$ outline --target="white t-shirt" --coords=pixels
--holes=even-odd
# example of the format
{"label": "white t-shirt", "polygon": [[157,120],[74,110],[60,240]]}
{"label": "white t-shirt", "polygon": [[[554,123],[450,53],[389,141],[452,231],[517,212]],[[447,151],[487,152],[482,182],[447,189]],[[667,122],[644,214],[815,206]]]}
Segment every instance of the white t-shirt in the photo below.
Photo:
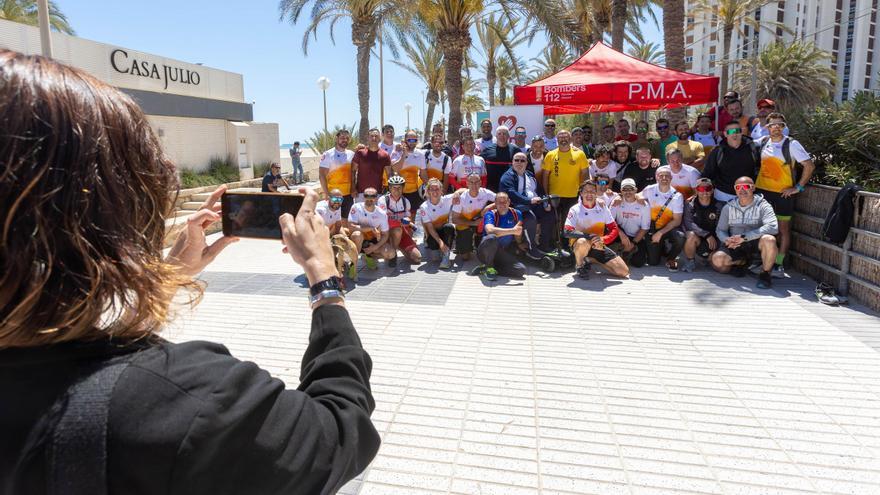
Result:
{"label": "white t-shirt", "polygon": [[[764,138],[756,144],[761,147],[761,161],[760,170],[756,182],[756,188],[774,192],[780,192],[785,189],[793,187],[795,182],[792,174],[790,165],[786,163],[783,151],[784,138],[778,142],[773,142],[768,138]],[[796,140],[788,138],[789,144],[789,153],[794,161],[799,163],[812,159],[801,144]]]}
{"label": "white t-shirt", "polygon": [[532,161],[534,169],[534,172],[536,176],[541,172],[543,164],[543,154],[537,158],[534,158],[530,153],[528,158]]}
{"label": "white t-shirt", "polygon": [[639,201],[628,202],[623,199],[619,205],[611,209],[616,222],[620,230],[628,236],[633,237],[642,229],[649,230],[651,219],[649,206],[643,204]]}
{"label": "white t-shirt", "polygon": [[556,136],[548,138],[547,136],[543,136],[543,137],[545,144],[545,150],[547,151],[551,151],[557,148],[558,148],[558,144]]}
{"label": "white t-shirt", "polygon": [[324,152],[321,157],[318,167],[328,169],[327,176],[328,190],[339,189],[344,196],[350,194],[351,180],[351,163],[355,153],[351,150],[338,151],[335,147]]}
{"label": "white t-shirt", "polygon": [[442,181],[443,179],[443,175],[449,171],[444,169],[444,162],[447,168],[450,168],[453,160],[444,153],[441,152],[439,157],[436,157],[432,151],[426,151],[427,169],[428,178],[436,178]]}
{"label": "white t-shirt", "polygon": [[602,199],[606,205],[610,205],[618,196],[618,194],[610,189],[607,189],[604,193],[598,196],[598,199]]}
{"label": "white t-shirt", "polygon": [[392,142],[392,144],[388,145],[384,141],[380,141],[379,145],[380,149],[384,150],[388,154],[390,158],[392,163],[396,162],[400,157],[402,153],[395,151],[396,146],[401,143]]}
{"label": "white t-shirt", "polygon": [[[389,228],[388,218],[385,212],[377,206],[371,211],[367,211],[364,203],[357,203],[351,206],[348,218],[348,222],[357,224],[363,227],[377,228],[382,232],[387,232]],[[364,236],[369,238],[369,234]]]}
{"label": "white t-shirt", "polygon": [[449,221],[449,216],[452,205],[452,194],[448,194],[441,197],[437,205],[434,204],[428,199],[423,203],[417,212],[417,222],[423,224],[430,223],[436,228],[440,228]]}
{"label": "white t-shirt", "polygon": [[482,157],[475,155],[473,158],[466,155],[461,155],[456,157],[447,173],[454,175],[457,180],[462,180],[472,173],[477,173],[482,176],[487,174],[485,161]]}
{"label": "white t-shirt", "polygon": [[711,131],[706,134],[701,134],[696,132],[691,136],[691,140],[698,142],[703,145],[705,156],[709,157],[708,156],[712,149],[720,143],[720,139]]}
{"label": "white t-shirt", "polygon": [[472,220],[477,217],[485,206],[490,203],[494,202],[496,194],[489,190],[481,187],[478,192],[476,197],[471,196],[469,191],[461,194],[459,204],[452,206],[452,211],[458,213],[468,220]]}
{"label": "white t-shirt", "polygon": [[597,201],[595,205],[591,208],[585,207],[580,199],[577,204],[573,205],[568,212],[565,223],[566,228],[570,227],[579,232],[586,234],[593,234],[601,236],[605,236],[605,226],[614,222],[614,218],[606,205]]}
{"label": "white t-shirt", "polygon": [[516,192],[520,192],[530,199],[537,196],[537,182],[534,177],[526,173],[517,176]]}
{"label": "white t-shirt", "polygon": [[[659,184],[652,184],[644,188],[641,194],[648,203],[650,210],[650,221],[653,222],[657,217],[656,228],[660,229],[673,219],[673,214],[683,214],[684,204],[683,196],[676,189],[671,187],[667,192],[661,192],[659,188]],[[663,208],[670,196],[673,199]],[[663,210],[661,215],[661,209]]]}
{"label": "white t-shirt", "polygon": [[689,198],[695,194],[695,190],[697,183],[701,176],[701,173],[695,168],[686,164],[682,164],[682,169],[678,172],[672,172],[672,179],[671,183],[672,187],[682,194],[684,198]]}
{"label": "white t-shirt", "polygon": [[607,166],[603,169],[600,169],[596,164],[596,160],[589,160],[590,163],[589,168],[589,175],[594,181],[597,174],[601,172],[607,175],[612,180],[616,178],[618,171],[619,164],[612,160],[609,161]]}
{"label": "white t-shirt", "polygon": [[393,199],[389,193],[380,197],[377,201],[377,208],[382,210],[387,216],[389,220],[401,221],[404,217],[408,217],[411,205],[403,194],[397,201]]}
{"label": "white t-shirt", "polygon": [[319,214],[328,228],[332,229],[335,224],[341,220],[341,208],[333,209],[330,206],[328,200],[323,200],[316,203],[315,212]]}

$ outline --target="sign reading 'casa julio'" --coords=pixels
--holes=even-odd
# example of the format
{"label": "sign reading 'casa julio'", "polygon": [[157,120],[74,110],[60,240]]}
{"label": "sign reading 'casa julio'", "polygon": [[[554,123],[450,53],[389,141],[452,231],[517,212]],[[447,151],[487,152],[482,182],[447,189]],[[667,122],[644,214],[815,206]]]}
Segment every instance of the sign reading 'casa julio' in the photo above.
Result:
{"label": "sign reading 'casa julio'", "polygon": [[111,52],[110,59],[113,69],[122,74],[129,74],[142,77],[159,80],[164,82],[164,89],[168,88],[169,82],[192,85],[199,85],[201,79],[198,72],[178,67],[172,67],[164,64],[160,65],[144,60],[139,60],[135,58],[129,58],[129,54],[124,50],[120,49],[116,49]]}

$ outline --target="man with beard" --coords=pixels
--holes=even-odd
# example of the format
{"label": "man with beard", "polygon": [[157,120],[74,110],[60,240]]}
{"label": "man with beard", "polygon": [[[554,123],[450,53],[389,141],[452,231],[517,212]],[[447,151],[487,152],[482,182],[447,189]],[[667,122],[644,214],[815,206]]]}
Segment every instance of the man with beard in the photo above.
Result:
{"label": "man with beard", "polygon": [[356,151],[352,160],[352,171],[351,192],[356,202],[363,202],[362,193],[368,188],[373,188],[381,191],[383,187],[383,175],[387,168],[391,168],[391,158],[380,146],[381,136],[378,129],[374,128],[369,130],[367,146]]}
{"label": "man with beard", "polygon": [[756,147],[743,136],[743,129],[738,121],[729,121],[723,129],[724,140],[708,155],[702,176],[712,180],[714,187],[714,197],[719,200],[725,202],[731,201],[737,197],[734,188],[736,181],[743,176],[755,179],[760,165],[760,158]]}
{"label": "man with beard", "polygon": [[703,168],[705,157],[705,152],[701,143],[689,139],[690,135],[690,128],[686,121],[676,123],[675,130],[677,140],[667,145],[665,152],[667,153],[674,149],[680,151],[682,162],[695,168],[699,171]]}
{"label": "man with beard", "polygon": [[487,172],[487,188],[493,191],[498,191],[500,178],[510,167],[513,155],[522,151],[510,142],[510,136],[508,127],[501,125],[496,130],[495,142],[486,144],[480,155],[485,161]]}

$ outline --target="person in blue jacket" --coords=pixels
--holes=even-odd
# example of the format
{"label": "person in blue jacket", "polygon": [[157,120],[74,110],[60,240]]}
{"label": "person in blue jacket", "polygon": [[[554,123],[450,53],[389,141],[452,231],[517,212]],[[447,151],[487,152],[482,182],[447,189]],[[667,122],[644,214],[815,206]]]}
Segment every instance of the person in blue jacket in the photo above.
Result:
{"label": "person in blue jacket", "polygon": [[[526,255],[537,260],[553,249],[553,244],[556,214],[549,202],[541,201],[544,191],[541,183],[537,181],[533,172],[527,169],[527,156],[523,153],[518,153],[513,156],[512,163],[512,168],[503,174],[500,180],[499,192],[504,192],[510,197],[511,207],[522,212],[523,227],[532,247]],[[538,224],[541,229],[540,240],[536,234]]]}

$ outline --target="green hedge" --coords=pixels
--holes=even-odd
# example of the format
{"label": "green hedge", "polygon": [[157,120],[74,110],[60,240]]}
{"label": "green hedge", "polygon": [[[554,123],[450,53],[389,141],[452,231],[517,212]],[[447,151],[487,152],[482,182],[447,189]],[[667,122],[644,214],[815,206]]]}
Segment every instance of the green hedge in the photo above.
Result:
{"label": "green hedge", "polygon": [[240,181],[240,174],[237,165],[232,156],[225,157],[215,157],[210,160],[208,168],[206,170],[198,172],[190,170],[182,170],[180,173],[180,182],[183,189],[222,184],[232,182]]}

